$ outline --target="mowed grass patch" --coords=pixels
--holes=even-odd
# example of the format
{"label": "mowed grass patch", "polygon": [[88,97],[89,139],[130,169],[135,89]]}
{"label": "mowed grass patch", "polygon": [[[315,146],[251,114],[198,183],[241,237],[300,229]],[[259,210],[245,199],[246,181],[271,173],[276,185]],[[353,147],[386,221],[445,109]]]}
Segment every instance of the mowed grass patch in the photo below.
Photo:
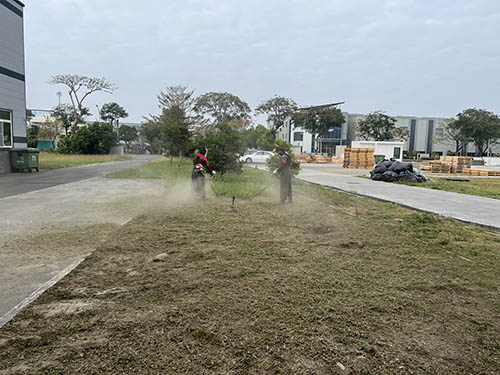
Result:
{"label": "mowed grass patch", "polygon": [[279,180],[270,174],[254,169],[244,167],[241,174],[226,174],[222,176],[217,176],[213,181],[213,188],[217,195],[237,198],[247,200],[256,197],[259,193],[266,194],[266,187],[270,187],[275,184],[279,186]]}
{"label": "mowed grass patch", "polygon": [[460,223],[414,212],[392,204],[378,202],[295,182],[295,204],[281,206],[275,189],[266,197],[239,203],[234,211],[229,209],[225,198],[193,203],[177,209],[140,216],[118,231],[77,269],[0,332],[0,366],[6,374],[97,374],[110,373],[131,374],[154,373],[196,374],[395,374],[497,374],[500,370],[500,323],[498,234]]}
{"label": "mowed grass patch", "polygon": [[61,154],[50,152],[40,152],[39,168],[50,170],[79,166],[93,164],[108,162],[126,160],[130,158],[130,156],[126,156],[122,157],[114,155],[83,155]]}
{"label": "mowed grass patch", "polygon": [[[279,183],[278,179],[270,174],[253,169],[244,167],[240,174],[228,173],[223,175],[218,174],[213,178],[207,173],[205,179],[207,192],[214,192],[218,196],[234,197],[238,199],[250,199],[254,197],[266,187],[274,182]],[[172,159],[160,158],[139,167],[125,170],[108,175],[109,178],[141,178],[164,179],[172,183],[185,182],[190,182],[193,167],[193,161],[187,158],[180,160],[177,158]]]}
{"label": "mowed grass patch", "polygon": [[433,178],[433,182],[420,183],[399,182],[410,186],[415,186],[433,189],[453,192],[472,195],[487,197],[489,198],[500,199],[500,178],[470,178],[464,177],[463,179],[469,181],[450,181],[443,178]]}

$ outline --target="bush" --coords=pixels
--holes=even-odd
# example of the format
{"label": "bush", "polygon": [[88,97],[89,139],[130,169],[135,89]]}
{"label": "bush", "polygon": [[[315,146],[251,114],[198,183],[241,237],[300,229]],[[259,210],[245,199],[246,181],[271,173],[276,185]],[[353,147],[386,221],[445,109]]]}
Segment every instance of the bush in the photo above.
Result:
{"label": "bush", "polygon": [[204,147],[208,149],[207,157],[211,167],[221,174],[230,173],[240,173],[242,167],[238,157],[244,151],[243,136],[234,122],[229,122],[221,125],[214,126],[200,134],[194,139],[194,144],[197,149]]}
{"label": "bush", "polygon": [[61,136],[59,140],[58,141],[57,147],[55,151],[58,153],[65,154],[69,154],[71,153],[70,138],[67,136]]}
{"label": "bush", "polygon": [[70,137],[61,137],[57,150],[60,153],[85,154],[109,154],[112,146],[114,146],[117,142],[117,136],[113,129],[112,125],[108,124],[100,124],[96,122],[96,123],[80,129],[73,135]]}

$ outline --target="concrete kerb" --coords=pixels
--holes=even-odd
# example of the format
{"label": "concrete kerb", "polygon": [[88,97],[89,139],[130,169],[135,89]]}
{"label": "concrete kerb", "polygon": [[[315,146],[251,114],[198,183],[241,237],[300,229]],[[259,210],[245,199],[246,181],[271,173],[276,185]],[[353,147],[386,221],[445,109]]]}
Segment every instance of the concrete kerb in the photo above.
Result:
{"label": "concrete kerb", "polygon": [[0,318],[0,329],[13,319],[16,316],[42,295],[45,292],[56,284],[70,273],[84,261],[90,254],[86,254],[81,258],[74,262],[58,273],[50,280],[43,284],[18,304]]}

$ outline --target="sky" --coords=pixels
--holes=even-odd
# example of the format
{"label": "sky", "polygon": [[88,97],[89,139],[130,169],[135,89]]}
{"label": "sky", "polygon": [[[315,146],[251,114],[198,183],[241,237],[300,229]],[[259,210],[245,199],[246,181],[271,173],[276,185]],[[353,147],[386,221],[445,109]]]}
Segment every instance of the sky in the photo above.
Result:
{"label": "sky", "polygon": [[226,91],[239,96],[253,108],[275,95],[292,98],[301,106],[346,101],[341,109],[353,113],[366,113],[380,109],[391,115],[450,117],[468,108],[482,108],[500,114],[500,1],[494,0],[149,0],[24,0],[27,102],[28,108],[49,109],[58,104],[57,91],[63,92],[62,102],[69,102],[65,87],[47,84],[51,75],[67,73],[107,78],[119,88],[113,94],[97,93],[90,96],[87,105],[95,115],[97,106],[107,102],[118,102],[130,115],[126,121],[139,123],[145,115],[158,113],[157,94],[169,85],[186,85],[199,95],[212,91]]}

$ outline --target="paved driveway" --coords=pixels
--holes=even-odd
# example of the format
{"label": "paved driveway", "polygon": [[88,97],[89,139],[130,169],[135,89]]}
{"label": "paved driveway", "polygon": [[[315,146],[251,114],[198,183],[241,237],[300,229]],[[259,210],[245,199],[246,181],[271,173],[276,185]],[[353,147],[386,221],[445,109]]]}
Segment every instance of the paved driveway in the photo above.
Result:
{"label": "paved driveway", "polygon": [[[113,179],[98,177],[111,172],[140,165],[152,158],[142,158],[137,160],[74,168],[38,174],[16,174],[1,177],[0,220],[0,328],[39,295],[75,267],[119,226],[148,209],[164,197],[165,181],[158,180]],[[15,195],[16,189],[21,193]]]}
{"label": "paved driveway", "polygon": [[124,169],[137,167],[159,156],[142,155],[138,155],[129,160],[89,165],[71,168],[65,168],[51,171],[47,170],[43,170],[37,173],[20,173],[0,174],[0,198],[16,195],[68,183],[84,180],[95,177],[101,177],[113,172],[116,172]]}

